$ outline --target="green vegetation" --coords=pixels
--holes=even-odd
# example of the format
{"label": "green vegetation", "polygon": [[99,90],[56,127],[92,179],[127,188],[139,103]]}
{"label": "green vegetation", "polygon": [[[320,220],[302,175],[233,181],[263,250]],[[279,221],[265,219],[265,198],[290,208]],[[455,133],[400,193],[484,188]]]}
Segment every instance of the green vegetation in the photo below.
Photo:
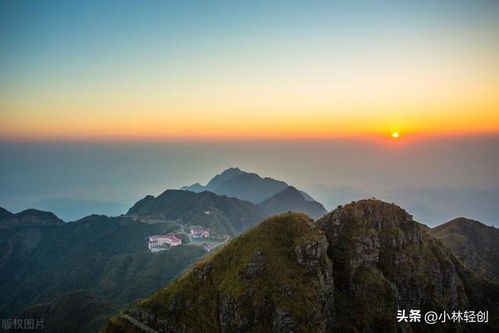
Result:
{"label": "green vegetation", "polygon": [[[106,321],[113,311],[126,306],[122,313],[109,320],[104,332],[139,332],[133,320],[158,330],[190,332],[211,331],[302,332],[353,331],[425,331],[427,327],[408,323],[399,325],[394,318],[398,309],[418,309],[422,311],[489,310],[489,324],[482,324],[477,330],[492,331],[498,328],[499,286],[482,279],[463,265],[441,242],[458,253],[469,245],[489,255],[493,247],[493,232],[477,222],[455,221],[442,228],[429,229],[422,226],[398,206],[377,200],[363,200],[339,207],[316,222],[303,214],[289,213],[269,218],[208,256],[203,249],[189,244],[153,254],[146,250],[147,236],[175,231],[185,223],[229,229],[225,224],[234,221],[232,232],[237,233],[253,224],[258,214],[248,215],[248,210],[256,205],[206,192],[168,191],[157,198],[149,198],[133,207],[134,215],[118,217],[92,216],[73,223],[0,228],[0,314],[7,319],[25,310],[25,315],[41,316],[59,324],[53,331],[90,332]],[[470,326],[447,324],[433,327],[437,330],[468,330]],[[140,215],[154,219],[156,223],[142,223]],[[188,210],[175,218],[176,210]],[[468,243],[480,236],[483,242]],[[197,261],[192,269],[179,277]],[[9,218],[10,212],[0,212]],[[213,235],[224,235],[216,230]]]}
{"label": "green vegetation", "polygon": [[[320,300],[321,294],[328,292],[317,287],[320,283],[318,275],[326,279],[330,263],[327,258],[325,246],[318,250],[317,258],[309,258],[318,262],[300,264],[297,260],[296,248],[304,249],[308,246],[325,245],[325,239],[318,227],[311,219],[301,214],[284,214],[268,219],[232,242],[217,254],[195,265],[192,271],[151,297],[137,304],[142,311],[153,313],[173,326],[187,324],[188,330],[193,332],[221,330],[221,324],[236,330],[271,331],[273,323],[281,317],[292,318],[294,329],[298,332],[315,331],[325,324],[316,319],[317,314],[326,311],[325,306]],[[129,327],[125,320],[115,317],[106,331],[112,332],[119,327]],[[246,321],[237,318],[251,318]],[[225,314],[227,318],[219,318]]]}
{"label": "green vegetation", "polygon": [[178,228],[172,224],[164,223],[150,225],[133,221],[129,217],[110,218],[102,216],[92,216],[76,222],[47,226],[0,229],[0,313],[4,319],[15,315],[30,305],[48,302],[66,293],[76,290],[85,290],[116,304],[128,303],[150,294],[176,277],[206,253],[202,248],[183,246],[158,253],[147,252],[147,235],[169,232]]}
{"label": "green vegetation", "polygon": [[83,291],[75,291],[62,296],[50,303],[34,305],[27,309],[21,314],[21,318],[39,319],[43,318],[44,323],[44,331],[55,333],[65,333],[69,332],[76,333],[90,333],[97,332],[117,310],[117,307],[104,299]]}
{"label": "green vegetation", "polygon": [[471,270],[479,276],[499,282],[499,229],[485,225],[477,221],[464,218],[458,218],[444,224],[431,229],[429,233],[433,236],[441,240],[443,244]]}
{"label": "green vegetation", "polygon": [[181,224],[188,225],[199,225],[209,229],[214,232],[236,236],[252,227],[270,215],[265,211],[256,205],[250,202],[224,196],[220,196],[210,192],[206,192],[196,193],[188,191],[178,190],[167,190],[157,197],[147,196],[143,199],[139,201],[128,211],[127,215],[133,216],[147,220],[153,219],[168,220],[176,221]]}
{"label": "green vegetation", "polygon": [[[213,256],[200,262],[189,272],[152,296],[131,307],[125,312],[126,316],[116,316],[107,325],[103,332],[128,332],[134,329],[127,316],[157,330],[172,332],[226,331],[279,332],[386,332],[409,331],[417,332],[468,331],[493,331],[498,330],[499,286],[479,278],[464,267],[462,263],[423,227],[398,206],[373,199],[355,202],[338,208],[315,223],[304,215],[293,213],[276,216],[267,220],[236,239]],[[466,324],[448,323],[429,326],[418,323],[396,323],[397,310],[419,309],[423,314],[427,311],[489,310],[489,324]]]}
{"label": "green vegetation", "polygon": [[0,229],[5,228],[25,227],[30,226],[39,226],[46,225],[63,224],[64,222],[55,215],[53,213],[34,209],[28,209],[18,213],[14,214],[10,212],[5,209],[0,207]]}
{"label": "green vegetation", "polygon": [[[318,221],[326,233],[330,246],[330,253],[334,266],[335,296],[335,311],[338,331],[353,331],[358,330],[395,332],[401,328],[393,319],[397,309],[418,309],[424,312],[463,309],[469,309],[472,303],[477,308],[497,309],[498,305],[494,298],[499,290],[499,286],[480,280],[470,272],[449,252],[408,214],[398,206],[377,200],[361,200],[339,208]],[[436,326],[436,330],[454,330],[458,327],[464,329],[465,325],[448,324]],[[412,325],[411,329],[417,331],[429,330],[427,326]],[[497,316],[491,326],[481,326],[486,330],[497,324]],[[490,294],[484,294],[482,290],[489,290]]]}

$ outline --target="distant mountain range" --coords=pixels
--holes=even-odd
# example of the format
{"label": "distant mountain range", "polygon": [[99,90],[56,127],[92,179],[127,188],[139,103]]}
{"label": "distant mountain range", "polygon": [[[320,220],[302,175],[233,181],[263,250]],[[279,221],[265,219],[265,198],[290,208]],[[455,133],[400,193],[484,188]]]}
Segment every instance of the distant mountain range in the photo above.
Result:
{"label": "distant mountain range", "polygon": [[488,309],[489,323],[471,324],[448,322],[438,324],[438,331],[456,331],[469,330],[475,327],[483,331],[499,330],[499,285],[477,278],[446,248],[398,206],[376,200],[363,200],[340,207],[316,222],[301,214],[291,213],[275,216],[263,222],[232,242],[218,253],[199,264],[183,277],[110,320],[104,332],[136,332],[139,323],[157,331],[174,332],[354,332],[366,331],[377,332],[420,331],[421,322],[396,322],[397,311],[401,309],[419,309],[423,314],[427,311],[453,311],[457,309]]}
{"label": "distant mountain range", "polygon": [[151,253],[147,251],[147,237],[153,234],[169,232],[178,229],[175,225],[166,222],[162,223],[148,224],[135,221],[129,217],[110,217],[94,215],[74,222],[20,226],[0,229],[0,318],[11,318],[24,310],[30,305],[51,302],[57,297],[76,290],[82,290],[104,298],[114,304],[125,304],[148,295],[169,282],[206,253],[201,247],[183,246],[159,253]]}
{"label": "distant mountain range", "polygon": [[258,204],[258,205],[273,215],[283,213],[290,211],[297,212],[302,212],[315,219],[322,217],[327,213],[323,205],[316,201],[312,200],[306,200],[302,192],[291,186],[288,186],[267,199]]}
{"label": "distant mountain range", "polygon": [[[493,331],[498,329],[499,230],[467,218],[458,218],[434,228],[424,227],[398,206],[377,200],[361,200],[339,207],[328,214],[322,205],[303,192],[283,182],[231,168],[212,178],[206,186],[196,184],[182,190],[167,190],[156,197],[149,195],[135,203],[125,215],[114,217],[92,215],[67,224],[51,212],[29,209],[15,214],[0,207],[0,318],[9,318],[41,316],[61,325],[47,327],[47,332],[95,332],[118,309],[128,308],[108,322],[106,332],[137,332],[137,322],[169,332],[228,331],[322,332],[365,331],[420,331],[422,327],[409,323],[399,324],[394,320],[398,309],[444,310],[489,309],[490,323],[471,327],[465,324],[436,326],[438,331],[472,330]],[[190,225],[200,225],[215,233],[230,235],[233,240],[209,254],[201,247],[185,245],[157,253],[147,252],[147,237],[153,234],[173,232]]]}
{"label": "distant mountain range", "polygon": [[289,185],[283,181],[276,180],[268,177],[264,178],[255,173],[249,173],[236,168],[232,167],[215,176],[204,187],[198,183],[189,186],[185,186],[180,189],[196,192],[209,191],[221,195],[225,195],[249,201],[256,204],[268,198],[282,190]]}
{"label": "distant mountain range", "polygon": [[115,216],[122,214],[127,211],[129,205],[113,201],[104,201],[60,198],[52,198],[39,201],[34,203],[32,207],[53,212],[66,221],[74,221],[92,214]]}
{"label": "distant mountain range", "polygon": [[137,202],[127,213],[127,215],[154,219],[176,221],[182,224],[199,225],[211,229],[220,233],[228,234],[232,236],[238,235],[252,227],[270,214],[258,206],[250,202],[218,195],[207,191],[199,193],[189,191],[177,190],[167,190],[160,195],[155,197],[149,195]]}
{"label": "distant mountain range", "polygon": [[0,228],[8,228],[19,227],[36,226],[47,225],[62,224],[65,222],[50,212],[42,211],[34,209],[28,209],[18,213],[14,214],[5,209],[0,207]]}
{"label": "distant mountain range", "polygon": [[296,212],[302,212],[316,219],[326,214],[326,209],[309,195],[303,191],[300,191],[283,181],[273,179],[268,177],[264,178],[255,173],[250,173],[243,171],[238,168],[230,168],[215,176],[204,186],[197,183],[190,186],[185,186],[180,189],[195,192],[209,191],[218,194],[249,201],[260,206],[273,214],[291,211]]}
{"label": "distant mountain range", "polygon": [[[274,193],[271,197],[259,204],[206,191],[199,193],[181,190],[167,190],[157,197],[147,196],[133,205],[124,217],[111,217],[92,215],[71,223],[65,223],[52,213],[33,209],[14,214],[0,207],[0,265],[0,291],[6,298],[0,297],[0,314],[7,316],[18,313],[31,304],[48,302],[76,289],[81,289],[103,297],[114,304],[126,303],[148,294],[177,275],[205,253],[201,248],[182,247],[154,255],[146,252],[146,239],[148,235],[176,230],[179,225],[198,225],[206,227],[213,231],[234,236],[241,234],[272,214],[291,210],[304,211],[316,218],[326,212],[320,204],[306,199],[307,195],[286,185],[276,193],[270,190],[274,185],[266,188],[267,184],[277,184],[286,183],[268,179],[257,186],[262,193]],[[210,181],[210,186],[225,183],[233,176],[248,174],[236,169],[230,169]],[[140,275],[148,278],[140,280],[140,286],[136,284]]]}
{"label": "distant mountain range", "polygon": [[363,198],[374,197],[390,202],[395,202],[403,207],[414,216],[416,220],[423,221],[426,225],[435,226],[459,216],[468,216],[487,224],[499,227],[499,206],[498,202],[499,190],[488,190],[472,188],[463,188],[459,189],[438,187],[430,188],[399,188],[380,190],[365,190],[354,187],[340,187],[321,185],[314,185],[306,188],[318,200],[330,209],[346,202],[356,201]]}

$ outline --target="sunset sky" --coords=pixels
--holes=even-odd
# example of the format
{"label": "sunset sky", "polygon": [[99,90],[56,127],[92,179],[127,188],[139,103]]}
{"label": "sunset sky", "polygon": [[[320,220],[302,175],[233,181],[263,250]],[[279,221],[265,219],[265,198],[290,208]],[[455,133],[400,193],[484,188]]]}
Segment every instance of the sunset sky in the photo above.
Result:
{"label": "sunset sky", "polygon": [[[85,214],[120,214],[143,196],[197,182],[205,182],[230,166],[282,180],[305,190],[329,209],[346,202],[373,196],[401,205],[422,222],[437,224],[460,215],[499,226],[499,20],[499,0],[344,1],[100,1],[0,1],[0,206],[14,211],[35,207],[63,214],[68,199]],[[105,207],[98,211],[90,207]]]}
{"label": "sunset sky", "polygon": [[499,133],[499,1],[454,1],[116,1],[6,1],[0,1],[0,140],[88,140],[168,138],[288,138],[387,137],[396,130],[400,137]]}

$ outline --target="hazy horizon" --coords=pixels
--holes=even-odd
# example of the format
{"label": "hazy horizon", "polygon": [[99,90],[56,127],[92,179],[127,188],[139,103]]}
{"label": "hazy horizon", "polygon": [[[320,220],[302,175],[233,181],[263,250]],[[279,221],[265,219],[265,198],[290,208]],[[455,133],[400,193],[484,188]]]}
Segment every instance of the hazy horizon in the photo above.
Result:
{"label": "hazy horizon", "polygon": [[147,1],[48,1],[1,1],[0,11],[0,205],[15,211],[33,206],[54,207],[68,219],[90,212],[116,214],[139,198],[196,182],[204,183],[214,175],[231,166],[285,181],[309,192],[330,208],[344,201],[372,195],[399,203],[434,223],[460,214],[497,224],[499,137],[499,77],[497,32],[499,28],[499,1],[322,1],[197,1],[181,2]]}
{"label": "hazy horizon", "polygon": [[[0,290],[2,327],[27,329],[30,323],[46,332],[129,331],[360,331],[453,330],[492,330],[498,328],[497,304],[499,270],[499,0],[306,0],[192,0],[188,1],[134,0],[0,0]],[[214,177],[235,166],[251,175],[231,170],[207,184]]]}
{"label": "hazy horizon", "polygon": [[[429,199],[420,209],[431,210],[433,197],[449,196],[446,212],[455,205],[455,215],[451,216],[436,212],[422,216],[432,216],[433,221],[420,221],[434,224],[441,220],[464,215],[470,218],[480,219],[485,223],[499,225],[498,221],[491,218],[495,211],[493,206],[470,208],[462,203],[467,201],[476,206],[483,195],[492,203],[499,201],[499,179],[496,168],[499,163],[499,136],[481,136],[477,137],[445,137],[408,142],[376,142],[365,140],[313,140],[186,142],[130,142],[0,143],[0,151],[3,162],[0,166],[0,206],[11,210],[18,211],[50,199],[63,199],[119,203],[123,209],[147,194],[157,195],[167,189],[174,189],[197,182],[204,184],[213,176],[230,167],[235,167],[267,177],[283,180],[306,191],[330,209],[343,202],[373,196],[400,204],[413,205],[421,201],[424,191],[431,190],[426,195]],[[414,202],[414,193],[420,193]]]}

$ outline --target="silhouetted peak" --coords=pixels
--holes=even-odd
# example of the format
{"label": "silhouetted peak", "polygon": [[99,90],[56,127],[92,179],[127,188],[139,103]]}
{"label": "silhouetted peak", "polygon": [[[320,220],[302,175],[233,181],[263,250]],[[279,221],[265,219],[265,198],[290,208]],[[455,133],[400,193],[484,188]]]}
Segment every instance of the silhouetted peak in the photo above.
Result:
{"label": "silhouetted peak", "polygon": [[292,186],[288,186],[273,196],[274,197],[283,197],[300,199],[306,200],[305,199],[301,192],[294,187]]}
{"label": "silhouetted peak", "polygon": [[0,208],[0,218],[12,216],[14,214],[9,211],[1,207]]}
{"label": "silhouetted peak", "polygon": [[220,174],[218,174],[210,180],[206,186],[207,189],[213,189],[215,188],[224,182],[234,177],[245,173],[245,172],[236,167],[232,167],[225,170]]}

